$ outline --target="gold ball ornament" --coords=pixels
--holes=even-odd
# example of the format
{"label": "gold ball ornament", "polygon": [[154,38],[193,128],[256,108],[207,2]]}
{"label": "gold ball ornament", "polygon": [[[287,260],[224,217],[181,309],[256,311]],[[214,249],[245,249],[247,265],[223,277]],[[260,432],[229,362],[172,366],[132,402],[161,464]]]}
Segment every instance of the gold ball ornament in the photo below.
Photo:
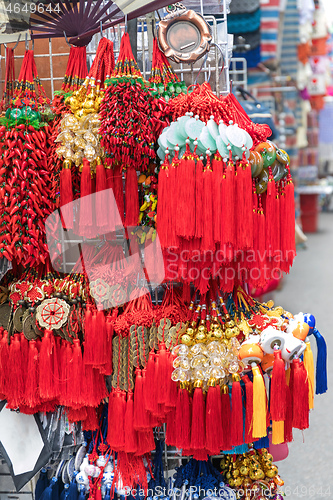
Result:
{"label": "gold ball ornament", "polygon": [[276,466],[274,465],[270,467],[266,472],[266,476],[269,478],[273,478],[277,476],[278,472],[278,470]]}
{"label": "gold ball ornament", "polygon": [[243,464],[240,468],[240,474],[244,476],[248,476],[249,471],[248,467],[247,467],[244,465]]}
{"label": "gold ball ornament", "polygon": [[244,477],[243,480],[243,487],[246,488],[250,488],[252,486],[252,482],[250,478],[248,477]]}
{"label": "gold ball ornament", "polygon": [[182,335],[181,339],[181,343],[185,345],[190,346],[192,344],[192,340],[190,335],[186,334]]}
{"label": "gold ball ornament", "polygon": [[234,480],[235,487],[239,487],[238,488],[242,485],[243,481],[243,478],[241,477],[236,477]]}
{"label": "gold ball ornament", "polygon": [[195,337],[195,341],[199,343],[204,343],[206,340],[206,334],[203,332],[198,332],[196,336]]}
{"label": "gold ball ornament", "polygon": [[228,327],[228,329],[227,327],[225,331],[224,334],[225,332],[225,336],[227,339],[231,339],[233,336],[233,329]]}

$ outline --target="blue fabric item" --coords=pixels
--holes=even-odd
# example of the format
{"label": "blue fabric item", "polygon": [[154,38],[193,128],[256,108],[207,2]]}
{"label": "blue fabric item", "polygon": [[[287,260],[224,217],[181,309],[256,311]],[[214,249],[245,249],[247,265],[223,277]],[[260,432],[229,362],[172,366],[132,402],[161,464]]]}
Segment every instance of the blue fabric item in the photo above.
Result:
{"label": "blue fabric item", "polygon": [[236,33],[248,33],[253,32],[259,29],[260,27],[261,12],[260,8],[252,13],[238,14],[228,14],[227,19],[228,32],[233,34]]}
{"label": "blue fabric item", "polygon": [[234,447],[230,450],[225,450],[224,449],[223,454],[242,454],[248,452],[249,448],[247,444],[244,444]]}
{"label": "blue fabric item", "polygon": [[46,469],[42,469],[38,480],[36,484],[35,493],[35,500],[40,500],[41,497],[44,491],[48,486],[49,485],[49,481],[47,476],[47,472]]}
{"label": "blue fabric item", "polygon": [[60,500],[68,500],[69,494],[69,485],[67,484],[65,484],[60,496]]}
{"label": "blue fabric item", "polygon": [[69,493],[67,499],[68,500],[78,500],[78,490],[76,481],[74,476],[71,482],[69,488]]}
{"label": "blue fabric item", "polygon": [[253,49],[246,52],[240,53],[235,52],[233,53],[233,57],[243,57],[246,59],[248,68],[253,68],[257,67],[261,60],[260,49],[260,45],[257,46],[257,47]]}
{"label": "blue fabric item", "polygon": [[59,500],[60,492],[60,487],[58,479],[54,477],[53,479],[52,477],[51,483],[54,479],[55,480],[52,488],[52,500]]}
{"label": "blue fabric item", "polygon": [[268,435],[256,441],[254,441],[253,446],[255,449],[268,448],[269,446],[269,439]]}
{"label": "blue fabric item", "polygon": [[317,346],[316,376],[316,394],[322,394],[326,392],[328,388],[327,381],[327,347],[326,342],[324,338],[315,327],[311,330],[313,331],[309,330],[314,336],[316,340]]}
{"label": "blue fabric item", "polygon": [[[55,486],[57,483],[57,478],[53,477],[50,482],[49,486],[45,489],[40,498],[42,500],[54,500],[54,496],[53,490]],[[59,491],[57,487],[55,489],[55,494],[58,490]]]}
{"label": "blue fabric item", "polygon": [[153,464],[153,475],[149,483],[148,488],[154,490],[158,486],[166,489],[167,486],[165,480],[164,476],[163,461],[163,451],[164,441],[156,440],[156,451]]}

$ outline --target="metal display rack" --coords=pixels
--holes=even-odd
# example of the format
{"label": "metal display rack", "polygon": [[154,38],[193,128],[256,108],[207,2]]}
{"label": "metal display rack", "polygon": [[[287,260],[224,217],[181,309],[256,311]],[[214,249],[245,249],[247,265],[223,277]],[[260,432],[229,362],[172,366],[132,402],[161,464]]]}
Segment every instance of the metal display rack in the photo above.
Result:
{"label": "metal display rack", "polygon": [[[181,64],[173,68],[182,80],[188,79],[193,84],[197,81],[200,72],[201,79],[210,80],[217,95],[227,95],[231,89],[230,80],[236,85],[247,89],[247,64],[245,58],[229,58],[229,53],[227,27],[227,17],[226,0],[223,0],[223,17],[218,20],[222,26],[218,25],[216,18],[210,14],[203,17],[212,28],[212,43],[220,46],[223,56],[224,64],[222,60],[221,53],[215,45],[213,45],[204,64],[202,59],[193,65]],[[148,80],[151,70],[152,38],[158,22],[155,16],[148,16],[137,19],[138,33],[138,43],[137,58],[144,78]],[[118,25],[95,35],[87,48],[88,60],[91,64],[101,37],[105,36],[114,42],[115,59],[118,57],[121,37],[125,30],[125,25]],[[182,456],[180,450],[168,447],[164,444],[164,452],[163,457],[166,480],[170,481],[176,467],[191,457]],[[48,40],[48,52],[43,54],[35,54],[35,58],[48,57],[50,77],[41,78],[41,82],[50,82],[52,98],[54,97],[55,81],[62,81],[62,77],[54,77],[54,59],[63,56],[67,56],[69,52],[54,53],[52,49],[52,39]],[[83,240],[67,239],[64,234],[62,240],[62,272],[69,272],[74,264],[69,258],[66,262],[65,246],[69,244],[75,246],[80,244]],[[15,493],[9,489],[5,491],[0,491],[1,498],[19,499],[22,493]],[[165,436],[165,426],[155,429],[155,436],[163,440]],[[117,242],[123,244],[126,254],[124,235],[118,234]],[[155,289],[153,300],[160,302],[159,290]],[[15,59],[23,59],[23,55],[15,55]],[[7,58],[2,55],[0,61]],[[29,491],[24,491],[25,498]],[[222,41],[219,41],[219,36],[222,36]],[[3,85],[4,80],[0,80]]]}

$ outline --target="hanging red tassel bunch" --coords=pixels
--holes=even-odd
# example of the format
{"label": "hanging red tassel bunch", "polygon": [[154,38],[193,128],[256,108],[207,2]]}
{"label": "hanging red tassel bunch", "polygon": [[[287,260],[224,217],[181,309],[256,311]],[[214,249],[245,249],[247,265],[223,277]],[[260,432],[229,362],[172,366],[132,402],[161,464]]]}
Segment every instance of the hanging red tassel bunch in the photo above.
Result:
{"label": "hanging red tassel bunch", "polygon": [[155,154],[153,146],[154,140],[154,133],[153,112],[155,108],[155,99],[151,96],[132,53],[128,32],[122,36],[120,51],[117,63],[112,75],[101,106],[101,127],[100,132],[102,136],[101,145],[106,150],[107,164],[113,167],[120,162],[125,164],[127,168],[132,167],[143,170],[148,164],[149,158],[154,158]]}
{"label": "hanging red tassel bunch", "polygon": [[[100,122],[98,114],[99,108],[105,89],[105,80],[109,78],[114,66],[113,43],[106,38],[102,38],[99,43],[95,58],[87,77],[86,73],[85,48],[74,48],[78,50],[70,55],[67,71],[68,74],[74,73],[71,78],[66,78],[63,86],[65,92],[71,84],[74,92],[66,97],[65,104],[71,110],[72,114],[65,114],[61,120],[55,141],[59,146],[54,150],[59,159],[57,165],[62,158],[61,167],[54,172],[54,191],[60,190],[60,204],[66,228],[75,230],[75,232],[89,238],[96,236],[96,234],[114,230],[109,224],[108,212],[106,208],[108,204],[107,196],[103,194],[96,195],[96,200],[86,199],[80,204],[73,204],[73,200],[104,191],[107,187],[107,181],[108,175],[103,162],[103,152],[100,146],[98,132]],[[75,212],[81,211],[77,217],[78,223],[74,228]],[[77,88],[84,75],[84,82]],[[76,72],[80,73],[80,80]]]}
{"label": "hanging red tassel bunch", "polygon": [[207,122],[212,115],[216,123],[222,121],[227,124],[231,121],[238,124],[241,128],[245,130],[250,134],[254,141],[255,146],[261,142],[265,142],[267,138],[271,135],[271,131],[268,125],[254,124],[247,115],[233,94],[229,94],[225,97],[218,98],[213,92],[208,82],[206,82],[201,85],[196,86],[193,91],[187,94],[181,94],[168,102],[173,119],[173,121],[189,112],[193,113],[193,116],[198,115],[202,121]]}
{"label": "hanging red tassel bunch", "polygon": [[[49,142],[50,146],[48,154],[50,171],[52,180],[52,196],[58,206],[62,206],[71,201],[73,197],[77,198],[80,189],[79,182],[79,174],[74,164],[72,164],[70,171],[66,171],[70,169],[62,169],[62,163],[56,152],[58,145],[56,141],[60,131],[60,122],[64,114],[68,113],[69,109],[65,103],[66,99],[71,97],[72,93],[80,88],[88,74],[86,58],[86,46],[78,47],[72,46],[70,49],[65,76],[62,85],[61,90],[55,93],[52,103],[52,110],[55,115],[52,125],[52,129]],[[63,176],[68,177],[68,179],[62,179]],[[73,196],[70,195],[73,189]],[[67,191],[67,197],[64,191]],[[59,197],[62,192],[62,198]]]}
{"label": "hanging red tassel bunch", "polygon": [[47,119],[46,113],[49,102],[38,77],[32,50],[26,50],[18,81],[15,88],[10,106],[6,112],[6,116],[1,118],[0,137],[0,145],[2,156],[0,163],[0,217],[1,221],[0,244],[0,253],[10,261],[15,260],[25,266],[32,266],[39,263],[45,263],[48,253],[46,242],[44,222],[47,217],[53,210],[53,205],[49,180],[50,173],[47,160],[49,127],[42,121]]}
{"label": "hanging red tassel bunch", "polygon": [[[296,254],[291,222],[295,215],[292,180],[289,172],[288,155],[269,141],[257,143],[255,131],[241,121],[241,125],[232,121],[225,123],[225,116],[217,127],[213,113],[206,122],[188,112],[163,131],[159,139],[161,159],[165,155],[159,174],[157,214],[157,230],[164,253],[166,279],[193,282],[202,294],[208,290],[210,277],[218,277],[224,290],[231,291],[239,279],[249,283],[254,287],[262,286],[272,279],[278,279],[283,271],[288,273]],[[201,111],[207,107],[207,113],[211,111],[208,100],[203,100]],[[239,119],[237,114],[232,118]]]}

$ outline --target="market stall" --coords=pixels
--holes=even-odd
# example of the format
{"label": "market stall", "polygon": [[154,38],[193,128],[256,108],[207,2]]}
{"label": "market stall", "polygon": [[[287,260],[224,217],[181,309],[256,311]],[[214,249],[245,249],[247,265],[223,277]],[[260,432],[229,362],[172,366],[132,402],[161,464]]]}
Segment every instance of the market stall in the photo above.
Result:
{"label": "market stall", "polygon": [[[154,34],[151,69],[143,74],[133,53],[126,20],[165,5],[158,2],[129,9],[121,3],[98,23],[94,16],[100,6],[98,1],[89,15],[74,2],[71,11],[66,5],[52,24],[33,31],[34,39],[55,36],[64,28],[71,46],[61,90],[50,101],[39,78],[33,50],[26,50],[17,82],[14,75],[13,54],[8,50],[0,132],[0,254],[11,266],[1,279],[0,330],[0,452],[6,461],[18,491],[35,477],[35,500],[109,499],[127,496],[147,498],[282,499],[284,483],[274,462],[287,457],[294,429],[307,430],[315,395],[327,392],[326,345],[311,313],[294,314],[270,301],[262,302],[251,296],[250,290],[261,288],[290,271],[296,254],[294,189],[289,154],[270,139],[272,131],[266,122],[254,123],[229,88],[228,37],[220,47],[215,27],[202,15],[179,4],[168,9]],[[88,71],[86,46],[95,32],[125,21],[117,58],[112,39],[102,35]],[[225,33],[227,4],[221,3]],[[67,25],[70,17],[77,21],[77,31]],[[210,78],[215,61],[215,79]],[[311,348],[317,347],[315,361]]]}

